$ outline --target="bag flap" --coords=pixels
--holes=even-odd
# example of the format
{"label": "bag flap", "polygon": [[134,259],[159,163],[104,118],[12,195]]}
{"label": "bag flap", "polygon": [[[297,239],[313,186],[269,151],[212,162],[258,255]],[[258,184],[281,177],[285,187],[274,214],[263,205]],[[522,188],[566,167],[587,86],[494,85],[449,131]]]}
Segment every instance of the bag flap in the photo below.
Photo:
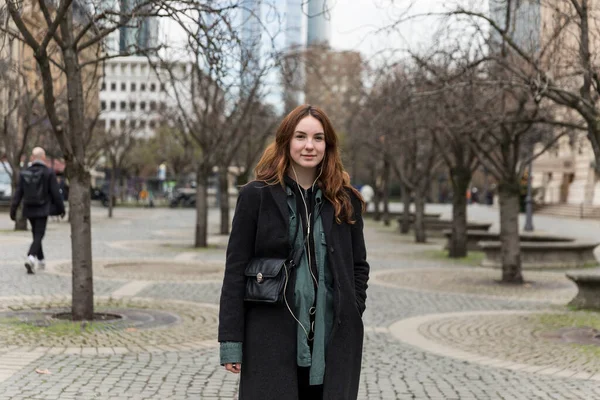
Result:
{"label": "bag flap", "polygon": [[245,271],[245,275],[255,277],[260,272],[264,278],[273,278],[279,274],[283,266],[287,259],[275,258],[253,258],[247,266]]}

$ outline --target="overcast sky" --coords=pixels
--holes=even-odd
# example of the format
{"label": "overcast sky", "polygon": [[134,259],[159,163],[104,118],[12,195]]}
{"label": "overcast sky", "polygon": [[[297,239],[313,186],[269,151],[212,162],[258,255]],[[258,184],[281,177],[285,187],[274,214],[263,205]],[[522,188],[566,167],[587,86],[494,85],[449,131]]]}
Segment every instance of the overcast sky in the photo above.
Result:
{"label": "overcast sky", "polygon": [[[439,21],[434,17],[421,17],[402,24],[396,32],[381,32],[382,28],[391,26],[397,20],[404,15],[410,2],[409,0],[329,0],[332,8],[332,22],[331,43],[332,47],[339,49],[357,50],[368,57],[382,50],[392,48],[396,49],[409,47],[414,50],[429,48],[433,43],[433,36],[439,26]],[[429,13],[440,13],[448,10],[458,2],[469,5],[473,0],[413,0],[410,15],[419,15]],[[487,0],[477,0],[478,7],[486,7]]]}

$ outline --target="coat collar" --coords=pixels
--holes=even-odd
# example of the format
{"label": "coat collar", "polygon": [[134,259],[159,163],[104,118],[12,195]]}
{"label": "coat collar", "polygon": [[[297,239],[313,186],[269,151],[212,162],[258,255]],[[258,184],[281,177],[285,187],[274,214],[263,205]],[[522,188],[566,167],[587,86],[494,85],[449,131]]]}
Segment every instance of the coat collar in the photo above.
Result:
{"label": "coat collar", "polygon": [[[270,185],[269,187],[278,209],[287,226],[289,222],[289,211],[287,203],[288,192],[279,184],[275,185]],[[328,237],[333,224],[334,214],[334,209],[331,203],[323,197],[324,200],[321,212],[321,216],[323,223],[324,232],[326,237]]]}

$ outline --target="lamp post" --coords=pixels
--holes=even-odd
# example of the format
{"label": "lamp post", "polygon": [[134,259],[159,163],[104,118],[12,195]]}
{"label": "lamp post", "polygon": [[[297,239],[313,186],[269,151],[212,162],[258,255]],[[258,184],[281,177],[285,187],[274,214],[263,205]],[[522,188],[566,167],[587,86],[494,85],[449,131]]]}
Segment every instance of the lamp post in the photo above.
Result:
{"label": "lamp post", "polygon": [[524,231],[530,232],[534,230],[532,216],[533,218],[532,197],[532,160],[530,160],[528,166],[527,189],[527,193],[525,201],[526,220],[525,221]]}

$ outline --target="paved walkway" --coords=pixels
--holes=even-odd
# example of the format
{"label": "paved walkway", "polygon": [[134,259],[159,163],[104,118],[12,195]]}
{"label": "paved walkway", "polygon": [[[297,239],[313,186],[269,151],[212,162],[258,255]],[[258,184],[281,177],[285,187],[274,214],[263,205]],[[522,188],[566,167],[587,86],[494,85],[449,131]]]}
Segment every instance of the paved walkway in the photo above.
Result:
{"label": "paved walkway", "polygon": [[[227,237],[211,236],[211,248],[197,251],[191,247],[195,216],[193,210],[147,209],[116,209],[113,221],[105,217],[106,209],[93,208],[93,246],[97,311],[127,314],[125,319],[111,325],[44,327],[47,316],[68,308],[70,297],[70,242],[67,222],[51,222],[43,248],[49,261],[46,271],[28,277],[22,264],[30,234],[12,232],[7,214],[0,217],[0,399],[236,399],[238,379],[218,365],[218,347],[216,342],[217,310]],[[397,234],[394,227],[385,227],[367,220],[365,231],[372,272],[365,322],[365,345],[359,399],[600,399],[600,347],[593,340],[585,346],[568,343],[569,334],[539,323],[565,312],[564,304],[574,293],[574,288],[561,272],[525,273],[530,284],[522,288],[501,288],[493,283],[498,272],[423,256],[443,247],[440,241],[415,246],[411,238]],[[540,217],[535,220],[538,229],[595,238],[600,235],[600,223],[596,222]],[[469,219],[497,222],[497,210],[472,205]],[[27,315],[30,322],[43,325],[43,330],[15,321],[15,315]],[[211,232],[218,231],[218,213],[212,209],[209,215]],[[450,214],[448,206],[431,206],[428,211]]]}

